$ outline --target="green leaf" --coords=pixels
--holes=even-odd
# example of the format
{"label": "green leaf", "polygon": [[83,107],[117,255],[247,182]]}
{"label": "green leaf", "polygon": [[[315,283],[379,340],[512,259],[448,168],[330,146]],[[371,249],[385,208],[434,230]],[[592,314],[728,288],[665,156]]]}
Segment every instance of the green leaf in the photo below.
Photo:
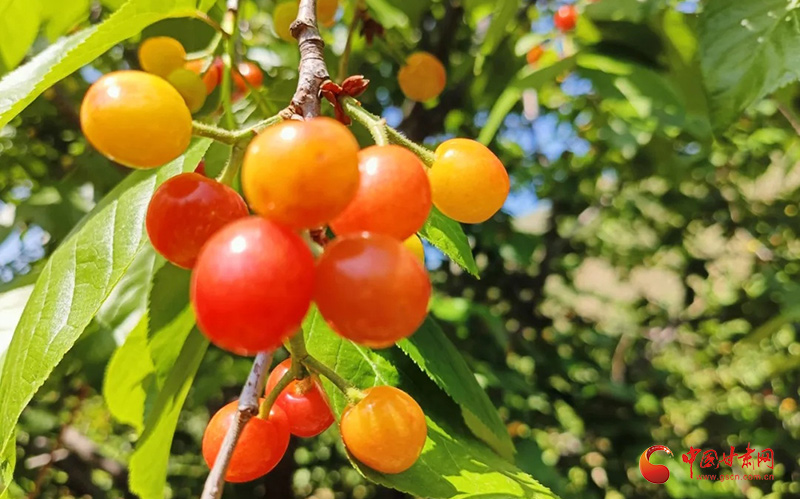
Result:
{"label": "green leaf", "polygon": [[521,69],[499,97],[492,108],[485,124],[478,137],[478,141],[486,145],[492,141],[507,115],[519,101],[525,89],[538,89],[547,84],[551,84],[560,74],[572,68],[576,62],[574,56],[559,61],[547,66],[532,68],[528,66]]}
{"label": "green leaf", "polygon": [[491,22],[481,45],[480,52],[475,60],[474,70],[474,74],[480,74],[482,68],[487,56],[494,53],[512,25],[513,18],[520,6],[519,2],[512,0],[499,0],[494,3],[494,8],[491,18]]}
{"label": "green leaf", "polygon": [[11,438],[5,445],[0,454],[0,496],[4,497],[7,490],[13,479],[13,474],[16,462],[16,438]]}
{"label": "green leaf", "polygon": [[45,2],[43,16],[46,24],[45,35],[51,42],[54,41],[74,27],[88,20],[90,7],[90,0],[67,0],[69,1],[49,2]]}
{"label": "green leaf", "polygon": [[515,450],[509,434],[496,409],[478,382],[463,358],[435,321],[429,317],[417,332],[409,338],[401,341],[398,345],[429,377],[461,407],[462,415],[468,427],[501,456],[512,462]]}
{"label": "green leaf", "polygon": [[150,322],[149,329],[152,333],[157,332],[175,319],[176,315],[188,305],[188,301],[191,273],[187,270],[179,268],[169,263],[164,263],[153,276],[152,289],[149,294],[148,305],[149,318]]}
{"label": "green leaf", "polygon": [[0,68],[13,69],[26,55],[36,38],[41,21],[41,13],[42,7],[39,0],[0,0]]}
{"label": "green leaf", "polygon": [[16,361],[4,363],[0,385],[0,446],[5,446],[10,439],[19,415],[46,378],[78,338],[146,243],[144,219],[148,203],[156,187],[166,179],[183,171],[193,169],[208,146],[209,140],[200,140],[191,145],[186,154],[157,170],[136,171],[123,181],[128,186],[127,190],[115,190],[116,199],[107,202],[103,209],[90,215],[88,222],[53,252],[39,277],[10,344],[7,355]]}
{"label": "green leaf", "polygon": [[168,374],[151,410],[146,419],[144,432],[137,443],[136,449],[131,457],[129,467],[130,475],[129,480],[131,491],[143,499],[160,499],[164,497],[170,449],[180,413],[201,361],[208,347],[208,340],[195,328],[188,337]]}
{"label": "green leaf", "polygon": [[[63,38],[43,51],[27,63],[4,77],[0,82],[0,127],[4,126],[45,90],[81,67],[89,63],[116,44],[141,32],[143,28],[159,20],[171,17],[191,16],[195,11],[195,0],[130,0],[100,25],[82,30],[68,37]],[[5,18],[3,13],[0,19]]]}
{"label": "green leaf", "polygon": [[436,207],[432,207],[430,214],[423,227],[420,231],[421,236],[439,249],[453,261],[473,275],[478,277],[479,272],[466,236],[460,224],[441,213]]}
{"label": "green leaf", "polygon": [[120,422],[131,426],[140,434],[144,428],[144,412],[148,386],[151,382],[154,366],[149,353],[147,338],[147,318],[143,317],[135,328],[130,332],[122,346],[115,351],[110,360],[106,372],[103,385],[103,394],[106,404],[114,418]]}
{"label": "green leaf", "polygon": [[[354,466],[367,478],[377,483],[413,495],[432,499],[455,498],[551,499],[556,498],[547,488],[500,457],[471,434],[457,415],[459,409],[410,360],[395,349],[375,351],[354,344],[341,338],[330,329],[316,310],[312,310],[303,325],[309,352],[360,388],[386,384],[399,387],[414,397],[426,413],[428,437],[419,460],[408,470],[400,474],[384,475],[354,462]],[[341,413],[346,403],[345,398],[326,381],[324,385],[336,414]]]}
{"label": "green leaf", "polygon": [[709,0],[704,4],[699,25],[701,57],[701,65],[704,81],[710,100],[712,123],[718,131],[729,125],[751,104],[779,88],[800,78],[800,38],[797,34],[800,21],[800,3],[783,0]]}

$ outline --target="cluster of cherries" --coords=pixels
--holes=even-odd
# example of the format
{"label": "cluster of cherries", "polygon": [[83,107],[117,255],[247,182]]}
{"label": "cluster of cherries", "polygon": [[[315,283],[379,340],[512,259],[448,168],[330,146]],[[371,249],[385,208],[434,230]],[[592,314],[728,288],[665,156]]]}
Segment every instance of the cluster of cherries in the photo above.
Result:
{"label": "cluster of cherries", "polygon": [[[241,167],[242,197],[236,190],[199,172],[182,173],[164,182],[154,193],[146,214],[146,228],[152,246],[173,265],[192,270],[190,297],[199,329],[217,346],[243,356],[276,349],[297,332],[313,301],[329,325],[342,337],[370,348],[385,348],[412,334],[425,321],[431,290],[418,235],[434,205],[456,221],[480,224],[500,210],[509,192],[509,176],[499,159],[485,146],[468,139],[448,139],[437,148],[428,167],[410,150],[396,145],[377,145],[362,149],[346,126],[332,118],[321,117],[302,121],[286,121],[264,129],[247,145]],[[173,75],[186,68],[187,60],[141,47],[142,71],[120,71],[103,76],[89,88],[81,107],[81,125],[89,142],[111,159],[133,168],[154,168],[180,156],[188,146],[192,132],[191,114]],[[364,464],[384,473],[400,473],[414,464],[422,450],[427,434],[424,412],[411,397],[397,388],[378,386],[352,396],[339,424],[346,448]],[[286,452],[290,434],[308,438],[325,430],[334,419],[317,378],[306,372],[302,361],[291,373],[298,376],[278,395],[267,416],[250,419],[236,447],[226,477],[230,481],[249,481],[270,471]],[[236,413],[236,401],[214,414],[203,438],[203,455],[211,467]],[[221,69],[213,60],[196,71],[190,63],[188,71],[199,78],[206,93],[215,89]],[[322,247],[311,241],[310,232],[329,227],[336,238]],[[272,371],[267,389],[268,395],[291,366],[289,360]],[[165,57],[182,66],[167,73]],[[176,47],[168,38],[154,43]]]}

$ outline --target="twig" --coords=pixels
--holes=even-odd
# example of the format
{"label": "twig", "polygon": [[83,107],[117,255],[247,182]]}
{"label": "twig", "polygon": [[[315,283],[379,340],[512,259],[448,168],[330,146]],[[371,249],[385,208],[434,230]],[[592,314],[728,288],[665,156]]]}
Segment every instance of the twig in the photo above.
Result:
{"label": "twig", "polygon": [[294,115],[298,115],[306,119],[319,116],[320,112],[320,97],[319,93],[321,84],[330,78],[324,59],[324,42],[317,27],[316,10],[316,0],[300,0],[297,19],[291,25],[291,33],[297,39],[300,53],[299,76],[297,88],[290,105],[290,109]]}
{"label": "twig", "polygon": [[352,48],[352,41],[356,30],[363,16],[364,9],[363,0],[356,0],[354,8],[353,17],[349,26],[345,47],[339,62],[337,82],[341,83],[347,76],[347,72],[348,64]]}
{"label": "twig", "polygon": [[266,379],[266,373],[272,359],[272,352],[262,352],[257,355],[250,373],[239,398],[237,418],[230,427],[223,441],[216,459],[205,483],[201,499],[219,499],[222,493],[225,476],[237,442],[246,424],[250,419],[258,414],[259,408],[259,396],[263,391]]}
{"label": "twig", "polygon": [[778,103],[778,109],[792,126],[798,135],[800,135],[800,122],[794,112],[783,103]]}

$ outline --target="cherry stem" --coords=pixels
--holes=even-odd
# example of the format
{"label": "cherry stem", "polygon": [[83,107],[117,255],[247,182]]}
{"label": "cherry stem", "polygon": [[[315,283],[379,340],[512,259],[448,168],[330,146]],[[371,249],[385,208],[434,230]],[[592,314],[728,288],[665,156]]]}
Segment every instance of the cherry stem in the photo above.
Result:
{"label": "cherry stem", "polygon": [[[364,109],[356,99],[346,96],[341,99],[341,103],[347,115],[367,128],[372,134],[375,139],[374,127],[379,127],[388,136],[389,142],[405,147],[418,156],[426,166],[430,167],[433,163],[435,159],[434,153],[425,147],[418,144],[405,137],[402,133],[384,123],[386,121]],[[380,144],[378,138],[375,138],[376,144]]]}
{"label": "cherry stem", "polygon": [[363,17],[364,9],[365,9],[364,0],[357,0],[354,5],[353,18],[349,26],[346,44],[339,62],[338,73],[338,82],[342,83],[347,76],[347,70],[352,47],[352,42],[354,35],[359,23]]}
{"label": "cherry stem", "polygon": [[[199,51],[188,53],[185,60],[193,60],[209,58],[215,54],[220,43],[224,35],[220,30],[215,35],[207,47]],[[203,72],[207,71],[211,64],[211,62],[204,65]]]}
{"label": "cherry stem", "polygon": [[[225,30],[223,30],[222,26],[204,12],[198,10],[194,14],[195,18],[202,21],[217,31],[217,36],[226,37],[226,38],[230,36]],[[212,39],[212,45],[214,42]],[[198,56],[194,58],[199,58]]]}
{"label": "cherry stem", "polygon": [[224,129],[211,125],[195,121],[193,123],[193,135],[203,137],[210,138],[214,140],[228,145],[243,144],[249,143],[250,140],[261,131],[266,128],[282,121],[284,119],[279,115],[274,115],[251,126],[240,130],[233,131]]}
{"label": "cherry stem", "polygon": [[238,174],[241,167],[246,149],[244,145],[240,143],[237,143],[233,145],[232,151],[227,164],[226,164],[218,178],[218,181],[223,184],[229,186],[233,185],[235,179]]}
{"label": "cherry stem", "polygon": [[223,72],[221,86],[221,97],[224,111],[226,127],[230,129],[236,129],[236,120],[233,113],[231,101],[232,91],[232,80],[231,76],[235,55],[235,40],[238,34],[238,0],[228,0],[227,5],[227,9],[223,17],[222,28],[229,35],[225,41],[225,50],[222,56],[225,70]]}
{"label": "cherry stem", "polygon": [[238,411],[234,420],[228,430],[222,443],[213,466],[206,480],[202,494],[200,499],[219,499],[222,494],[225,476],[238,440],[247,422],[259,413],[259,395],[263,392],[266,379],[266,372],[272,361],[272,352],[262,352],[256,356],[250,373],[241,393],[238,403]]}
{"label": "cherry stem", "polygon": [[267,395],[260,405],[258,415],[257,417],[264,419],[268,419],[272,407],[283,390],[295,379],[295,375],[291,369],[284,374],[273,388]]}
{"label": "cherry stem", "polygon": [[311,355],[307,355],[301,362],[309,371],[325,377],[347,396],[348,400],[352,402],[364,397],[360,390],[347,380],[338,374],[332,369]]}

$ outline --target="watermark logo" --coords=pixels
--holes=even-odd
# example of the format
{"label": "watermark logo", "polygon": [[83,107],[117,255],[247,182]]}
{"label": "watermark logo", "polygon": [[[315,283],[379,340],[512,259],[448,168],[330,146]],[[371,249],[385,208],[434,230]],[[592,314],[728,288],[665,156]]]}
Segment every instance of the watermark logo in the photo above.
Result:
{"label": "watermark logo", "polygon": [[665,483],[668,479],[670,474],[668,468],[663,465],[658,465],[650,463],[649,459],[652,454],[658,451],[663,451],[673,457],[673,453],[669,448],[663,445],[654,445],[645,450],[642,454],[639,461],[639,468],[642,475],[645,479],[652,483],[657,484]]}

